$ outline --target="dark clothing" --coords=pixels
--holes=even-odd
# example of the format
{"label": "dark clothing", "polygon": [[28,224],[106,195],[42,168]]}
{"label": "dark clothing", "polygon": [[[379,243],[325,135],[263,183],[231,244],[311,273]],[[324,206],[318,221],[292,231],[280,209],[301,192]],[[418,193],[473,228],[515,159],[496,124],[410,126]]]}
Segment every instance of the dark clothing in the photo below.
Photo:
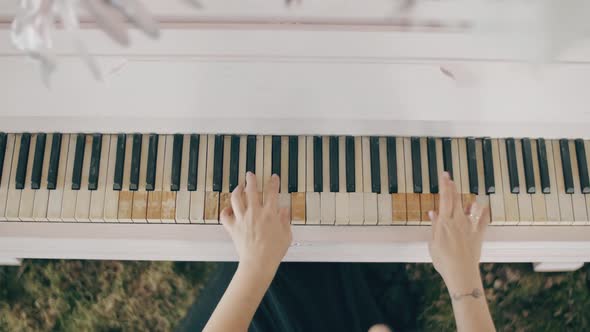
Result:
{"label": "dark clothing", "polygon": [[[413,330],[411,321],[402,315],[404,311],[413,313],[405,307],[404,283],[390,284],[395,281],[382,276],[392,275],[392,266],[400,270],[404,266],[391,264],[318,263],[282,263],[279,268],[275,277],[256,312],[249,329],[250,332],[282,331],[286,332],[313,331],[366,331],[374,324],[385,323],[397,330]],[[237,267],[237,263],[219,263],[217,270],[211,278],[199,297],[179,326],[177,331],[198,331],[202,330],[225,291]],[[401,302],[404,307],[394,306],[390,303],[382,304],[391,292],[394,287],[393,294],[401,298]],[[387,312],[391,308],[395,309],[391,314]],[[397,324],[391,320],[402,321]]]}

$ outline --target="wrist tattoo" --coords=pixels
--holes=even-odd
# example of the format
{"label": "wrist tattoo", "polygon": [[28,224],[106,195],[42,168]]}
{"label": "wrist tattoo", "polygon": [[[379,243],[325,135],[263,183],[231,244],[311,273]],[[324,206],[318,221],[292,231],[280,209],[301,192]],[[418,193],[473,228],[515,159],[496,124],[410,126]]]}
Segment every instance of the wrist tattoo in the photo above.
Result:
{"label": "wrist tattoo", "polygon": [[478,288],[474,288],[471,292],[467,293],[456,293],[451,295],[451,296],[454,301],[458,301],[461,300],[466,297],[470,297],[476,299],[477,299],[483,296],[483,294]]}

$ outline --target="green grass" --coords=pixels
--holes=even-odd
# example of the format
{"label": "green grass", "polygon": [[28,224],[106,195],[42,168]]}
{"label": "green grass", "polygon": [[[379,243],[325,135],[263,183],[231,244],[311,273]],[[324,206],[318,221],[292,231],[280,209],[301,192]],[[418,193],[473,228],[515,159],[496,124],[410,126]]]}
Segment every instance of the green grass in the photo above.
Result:
{"label": "green grass", "polygon": [[[203,263],[89,261],[59,261],[27,260],[19,267],[0,267],[0,331],[168,331],[174,327],[197,296],[214,264]],[[581,331],[590,329],[590,294],[588,278],[590,269],[586,267],[571,273],[542,274],[533,272],[529,264],[482,264],[482,274],[495,323],[500,331]],[[451,331],[455,329],[449,298],[441,279],[429,264],[388,264],[379,266],[379,278],[373,281],[374,290],[385,312],[396,319],[416,320],[420,329],[427,331]],[[403,288],[412,294],[410,302],[399,294],[399,283],[403,283]]]}

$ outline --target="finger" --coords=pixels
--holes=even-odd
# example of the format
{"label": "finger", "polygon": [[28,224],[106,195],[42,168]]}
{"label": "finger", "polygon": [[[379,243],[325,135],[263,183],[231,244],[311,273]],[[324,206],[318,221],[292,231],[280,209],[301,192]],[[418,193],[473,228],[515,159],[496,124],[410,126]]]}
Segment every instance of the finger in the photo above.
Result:
{"label": "finger", "polygon": [[83,3],[88,11],[94,18],[96,25],[108,35],[113,40],[123,46],[129,46],[129,39],[126,24],[122,14],[112,7],[108,6],[101,1],[87,0],[83,2]]}
{"label": "finger", "polygon": [[291,219],[290,217],[290,213],[289,209],[285,208],[281,208],[279,212],[279,217],[281,222],[285,224],[290,224]]}
{"label": "finger", "polygon": [[265,191],[264,204],[266,206],[272,207],[276,211],[277,208],[278,210],[278,198],[279,186],[280,180],[278,175],[274,174],[273,174]]}
{"label": "finger", "polygon": [[242,215],[245,211],[245,205],[243,193],[245,187],[241,184],[239,184],[234,190],[231,195],[231,206],[235,214]]}
{"label": "finger", "polygon": [[432,238],[434,239],[436,233],[439,226],[438,219],[438,214],[434,211],[430,211],[429,210],[428,215],[432,223]]}
{"label": "finger", "polygon": [[449,173],[444,171],[442,175],[439,179],[439,186],[440,190],[439,201],[439,212],[443,219],[447,219],[452,216],[453,208],[453,201],[455,196],[452,192],[452,186]]}
{"label": "finger", "polygon": [[228,233],[231,233],[231,229],[232,230],[235,223],[235,216],[231,207],[226,207],[228,208],[223,209],[220,214],[220,222],[224,227]]}
{"label": "finger", "polygon": [[260,203],[258,190],[257,185],[257,181],[256,176],[255,174],[251,172],[247,172],[246,175],[246,185],[245,190],[247,201],[247,205],[250,206],[253,204],[258,204]]}
{"label": "finger", "polygon": [[487,206],[483,208],[482,207],[480,217],[477,226],[477,231],[484,234],[490,222],[490,210]]}
{"label": "finger", "polygon": [[142,3],[136,0],[128,0],[124,1],[111,1],[112,6],[119,9],[129,20],[131,22],[150,37],[156,39],[154,38],[158,38],[160,33],[158,25],[156,21],[150,13],[145,7]]}

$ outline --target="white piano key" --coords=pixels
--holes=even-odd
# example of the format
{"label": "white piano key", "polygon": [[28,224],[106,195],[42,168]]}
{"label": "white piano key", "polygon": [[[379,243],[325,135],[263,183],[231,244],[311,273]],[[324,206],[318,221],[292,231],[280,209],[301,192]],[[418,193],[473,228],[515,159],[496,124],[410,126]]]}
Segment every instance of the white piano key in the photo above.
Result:
{"label": "white piano key", "polygon": [[464,138],[459,138],[461,139],[457,139],[460,170],[458,175],[460,176],[461,181],[460,186],[458,191],[461,193],[461,199],[463,207],[465,208],[471,204],[475,199],[475,195],[470,193],[469,183],[468,168],[467,158],[466,143]]}
{"label": "white piano key", "polygon": [[200,135],[199,144],[199,148],[197,170],[197,186],[196,191],[191,191],[190,223],[204,223],[205,194],[206,172],[207,161],[208,155],[207,156],[208,136],[206,135]]}
{"label": "white piano key", "polygon": [[21,197],[20,201],[18,217],[20,221],[34,221],[33,216],[33,210],[35,191],[31,187],[31,182],[34,156],[36,148],[37,134],[32,134],[31,137],[28,159],[26,174],[25,185],[21,193]]}
{"label": "white piano key", "polygon": [[21,198],[21,194],[22,190],[16,189],[16,172],[18,165],[18,159],[20,148],[22,134],[16,134],[15,139],[14,149],[13,156],[13,162],[11,168],[10,177],[10,181],[7,194],[7,200],[5,214],[6,220],[11,221],[18,221],[18,217]]}
{"label": "white piano key", "polygon": [[538,156],[537,147],[537,141],[533,139],[531,142],[531,152],[532,156],[533,168],[535,183],[537,189],[535,193],[531,195],[531,199],[533,210],[533,217],[535,225],[540,224],[545,224],[547,221],[547,214],[545,196],[542,191],[541,186],[540,173]]}
{"label": "white piano key", "polygon": [[[266,148],[264,139],[262,135],[256,135],[256,164],[257,186],[259,193],[263,193],[263,181],[266,170],[266,164],[265,157],[266,153],[265,150]],[[262,194],[258,197],[262,198]]]}
{"label": "white piano key", "polygon": [[420,195],[421,225],[430,225],[431,223],[428,214],[429,211],[434,210],[434,198],[430,190],[430,180],[428,167],[429,165],[428,155],[427,138],[422,136],[420,139],[420,144],[421,172],[423,193]]}
{"label": "white piano key", "polygon": [[90,165],[92,148],[93,135],[86,135],[86,140],[84,154],[80,189],[77,194],[76,207],[75,218],[77,222],[88,222],[89,220],[91,193],[88,189]]}
{"label": "white piano key", "polygon": [[499,139],[492,139],[491,142],[492,157],[493,163],[495,186],[495,193],[490,195],[489,200],[490,200],[491,222],[493,224],[505,224],[506,220],[506,216],[504,204],[504,195],[511,195],[510,191],[504,188],[500,158]]}
{"label": "white piano key", "polygon": [[183,143],[182,156],[181,167],[180,186],[179,190],[176,194],[176,223],[188,223],[190,215],[190,193],[188,190],[189,157],[190,145],[190,135],[185,134],[183,138]]}
{"label": "white piano key", "polygon": [[320,201],[321,213],[321,225],[331,225],[335,223],[336,213],[336,196],[334,192],[330,192],[330,169],[329,165],[330,161],[329,154],[329,137],[325,135],[322,139],[322,150],[323,158],[322,156],[323,168],[323,190],[320,195],[321,203]]}
{"label": "white piano key", "polygon": [[575,193],[571,194],[572,200],[572,205],[574,213],[574,225],[584,225],[588,223],[588,218],[586,205],[586,201],[581,189],[577,159],[574,140],[569,140],[568,145],[569,143],[570,157],[573,177],[574,187],[574,192]]}
{"label": "white piano key", "polygon": [[350,206],[349,201],[349,195],[346,190],[346,144],[344,135],[338,138],[338,168],[339,192],[335,193],[335,202],[336,206],[335,223],[337,225],[345,225],[349,224],[349,210]]}
{"label": "white piano key", "polygon": [[404,139],[400,137],[396,137],[396,161],[397,171],[398,189],[398,193],[392,195],[392,223],[404,225],[407,223],[407,210],[406,199],[408,190],[406,184],[406,179],[404,143]]}
{"label": "white piano key", "polygon": [[148,192],[146,191],[147,169],[149,149],[149,141],[150,135],[145,133],[142,137],[142,141],[140,163],[139,181],[138,186],[138,190],[133,192],[132,215],[132,221],[138,223],[143,223],[147,222],[147,208]]}
{"label": "white piano key", "polygon": [[167,135],[159,135],[156,160],[156,167],[154,183],[154,190],[148,192],[147,209],[146,218],[148,223],[162,223],[162,196],[163,188],[164,166],[166,158],[166,151]]}
{"label": "white piano key", "polygon": [[[439,180],[444,171],[443,150],[442,144],[442,140],[441,138],[435,138],[436,146],[437,168],[437,174]],[[437,193],[435,194],[434,195],[434,208],[436,212],[438,212],[439,204],[439,194]]]}
{"label": "white piano key", "polygon": [[289,136],[281,136],[281,169],[280,184],[279,203],[279,207],[288,209],[290,216],[291,204],[291,195],[288,191],[288,184],[289,162]]}
{"label": "white piano key", "polygon": [[508,163],[506,145],[505,139],[498,139],[499,156],[501,169],[501,177],[502,185],[504,192],[503,198],[504,202],[505,214],[505,224],[510,224],[514,225],[519,223],[520,219],[519,209],[518,202],[518,195],[511,192],[510,181],[508,167]]}
{"label": "white piano key", "polygon": [[58,173],[55,190],[50,190],[47,211],[47,219],[50,221],[62,221],[62,206],[66,180],[66,176],[68,164],[68,155],[70,148],[70,143],[72,135],[68,134],[62,135],[62,140],[60,150]]}
{"label": "white piano key", "polygon": [[0,167],[2,167],[2,177],[0,180],[0,221],[6,221],[7,198],[9,190],[10,180],[12,177],[12,171],[13,159],[16,164],[17,158],[13,158],[16,137],[15,134],[7,134],[7,140],[4,163]]}
{"label": "white piano key", "polygon": [[247,135],[241,135],[240,138],[239,160],[238,173],[238,184],[245,184],[246,167],[247,149]]}
{"label": "white piano key", "polygon": [[455,183],[460,201],[463,202],[463,198],[462,191],[463,188],[461,172],[461,163],[459,153],[459,139],[453,137],[451,147],[452,158],[453,172],[453,182]]}
{"label": "white piano key", "polygon": [[225,135],[224,138],[223,154],[222,175],[222,189],[219,195],[219,214],[226,208],[231,206],[231,194],[229,190],[230,161],[231,147],[231,135]]}
{"label": "white piano key", "polygon": [[[263,139],[263,174],[262,181],[263,185],[262,190],[258,189],[263,193],[265,192],[269,182],[272,175],[272,136],[264,136]],[[258,139],[257,141],[257,149],[258,147]]]}
{"label": "white piano key", "polygon": [[[112,190],[112,182],[110,188],[107,188],[107,177],[111,154],[111,140],[116,140],[116,135],[110,135],[104,134],[102,138],[98,178],[96,190],[91,192],[90,210],[89,219],[93,222],[105,222],[105,196],[107,190]],[[116,150],[113,156],[114,158],[116,155]],[[113,167],[114,169],[114,162]]]}
{"label": "white piano key", "polygon": [[[106,181],[104,191],[104,203],[103,216],[105,222],[118,222],[119,191],[113,189],[114,181],[115,167],[117,151],[117,146],[118,136],[114,134],[110,136],[108,159],[108,163],[105,170],[106,176]],[[101,175],[103,165],[101,160]]]}
{"label": "white piano key", "polygon": [[560,224],[569,224],[573,223],[574,219],[574,214],[571,195],[570,195],[565,192],[565,187],[563,175],[561,156],[559,144],[559,140],[548,140],[547,143],[551,142],[554,161],[554,165],[556,181],[557,185],[558,199],[560,208]]}
{"label": "white piano key", "polygon": [[377,193],[372,193],[371,178],[370,155],[370,138],[365,136],[361,138],[363,169],[363,197],[364,219],[364,225],[376,225],[378,221],[378,214]]}
{"label": "white piano key", "polygon": [[349,223],[353,225],[362,225],[364,222],[364,191],[363,170],[362,137],[357,136],[354,137],[355,153],[355,192],[349,194]]}
{"label": "white piano key", "polygon": [[[61,209],[61,221],[71,222],[75,221],[75,211],[76,207],[77,191],[72,190],[72,179],[75,155],[77,135],[73,133],[70,137],[70,143],[68,149],[67,158],[67,162],[65,166],[64,188]],[[60,163],[60,168],[62,167]]]}
{"label": "white piano key", "polygon": [[559,203],[558,190],[557,182],[555,173],[556,171],[554,162],[553,149],[553,145],[550,140],[546,140],[545,144],[547,153],[547,157],[548,171],[550,183],[550,193],[545,195],[545,201],[547,209],[547,214],[548,224],[559,224],[561,221],[561,216]]}
{"label": "white piano key", "polygon": [[387,152],[387,143],[385,137],[379,137],[379,154],[380,170],[381,192],[377,194],[378,218],[378,225],[390,225],[392,222],[392,198],[390,193],[389,195],[389,180],[388,175]]}
{"label": "white piano key", "polygon": [[44,153],[44,158],[42,166],[42,171],[40,188],[36,190],[35,194],[33,210],[33,220],[38,221],[47,221],[48,204],[49,196],[49,191],[47,188],[48,173],[51,150],[52,141],[55,136],[54,134],[48,134],[47,137]]}
{"label": "white piano key", "polygon": [[489,209],[490,203],[490,196],[486,194],[485,179],[484,165],[483,156],[483,146],[482,139],[476,139],[476,158],[478,178],[478,188],[479,192],[478,193],[477,202],[483,206],[487,206]]}
{"label": "white piano key", "polygon": [[[533,218],[532,203],[530,194],[528,194],[526,190],[521,189],[518,195],[518,206],[520,218],[519,225],[525,225],[533,223]],[[517,162],[518,176],[522,184],[525,180],[525,176],[522,147],[521,140],[517,139],[515,142]]]}

